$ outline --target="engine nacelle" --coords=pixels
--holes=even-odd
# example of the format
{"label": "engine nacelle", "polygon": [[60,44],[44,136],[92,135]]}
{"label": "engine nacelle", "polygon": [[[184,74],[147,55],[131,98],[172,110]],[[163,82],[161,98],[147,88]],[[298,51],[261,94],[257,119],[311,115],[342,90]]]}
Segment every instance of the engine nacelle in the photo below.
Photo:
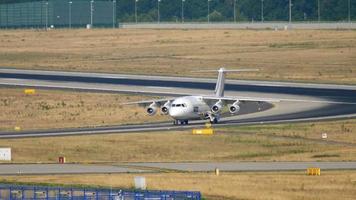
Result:
{"label": "engine nacelle", "polygon": [[240,103],[237,101],[233,103],[229,108],[229,110],[231,114],[235,114],[240,111],[240,106],[238,104]]}
{"label": "engine nacelle", "polygon": [[171,106],[171,102],[169,101],[165,103],[161,108],[161,110],[162,114],[167,115],[169,114],[169,110]]}
{"label": "engine nacelle", "polygon": [[223,103],[220,99],[218,102],[211,107],[211,111],[215,114],[221,112],[221,111],[223,107]]}
{"label": "engine nacelle", "polygon": [[148,115],[150,115],[151,116],[156,114],[158,109],[156,108],[158,107],[156,103],[153,103],[147,108],[146,112],[147,110]]}

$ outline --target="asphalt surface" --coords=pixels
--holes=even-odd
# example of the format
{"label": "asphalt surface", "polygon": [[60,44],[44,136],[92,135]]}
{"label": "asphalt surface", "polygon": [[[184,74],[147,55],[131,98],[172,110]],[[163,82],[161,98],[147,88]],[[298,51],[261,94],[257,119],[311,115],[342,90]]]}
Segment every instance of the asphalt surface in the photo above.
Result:
{"label": "asphalt surface", "polygon": [[140,167],[146,167],[154,169],[163,169],[183,171],[202,172],[209,171],[213,171],[217,168],[221,171],[282,171],[301,170],[305,170],[310,167],[314,167],[321,168],[321,170],[348,169],[356,169],[356,162],[213,162],[209,163],[203,162],[191,163],[136,163],[128,164],[129,166]]}
{"label": "asphalt surface", "polygon": [[[215,89],[216,79],[185,78],[179,77],[148,76],[142,75],[131,75],[109,74],[90,73],[70,72],[43,71],[31,70],[0,69],[0,79],[12,79],[35,80],[58,82],[69,82],[84,83],[88,84],[92,83],[99,84],[111,84],[118,85],[135,86],[177,88],[209,90],[213,91]],[[248,81],[241,82],[227,81],[225,88],[226,91],[254,92],[267,93],[283,94],[302,95],[318,97],[331,100],[338,100],[344,102],[355,102],[356,96],[356,86],[348,85],[332,85],[328,84],[324,85],[320,84],[308,84],[276,82]]]}
{"label": "asphalt surface", "polygon": [[[334,85],[310,84],[275,82],[251,81],[235,81],[229,80],[225,86],[227,96],[241,97],[246,96],[282,99],[281,103],[277,103],[273,107],[268,104],[260,103],[241,105],[248,109],[238,115],[225,118],[216,126],[224,126],[269,123],[275,123],[309,121],[342,118],[351,118],[356,117],[356,86],[348,85]],[[153,76],[145,76],[114,74],[87,73],[73,72],[64,72],[29,70],[0,69],[0,85],[7,86],[33,86],[37,88],[58,88],[108,92],[123,92],[161,95],[162,96],[174,96],[194,94],[211,94],[215,87],[215,79],[202,79],[175,77]],[[125,126],[115,126],[105,127],[36,131],[8,132],[0,132],[0,138],[40,137],[47,136],[79,135],[88,134],[119,133],[146,131],[175,130],[190,129],[196,127],[200,127],[204,125],[204,121],[196,121],[187,126],[173,126],[171,122],[163,123],[145,124]]]}
{"label": "asphalt surface", "polygon": [[35,175],[44,174],[80,174],[103,173],[134,173],[149,172],[148,170],[144,170],[124,167],[117,166],[103,165],[95,165],[73,164],[0,164],[0,175],[26,175],[31,174]]}
{"label": "asphalt surface", "polygon": [[114,165],[80,164],[0,164],[0,175],[34,175],[57,174],[97,174],[120,173],[150,173],[170,170],[184,172],[209,172],[214,171],[217,167],[220,171],[235,172],[239,171],[243,172],[254,171],[292,171],[305,170],[310,167],[316,167],[321,168],[321,170],[356,170],[356,162],[193,162],[191,163],[123,163]]}

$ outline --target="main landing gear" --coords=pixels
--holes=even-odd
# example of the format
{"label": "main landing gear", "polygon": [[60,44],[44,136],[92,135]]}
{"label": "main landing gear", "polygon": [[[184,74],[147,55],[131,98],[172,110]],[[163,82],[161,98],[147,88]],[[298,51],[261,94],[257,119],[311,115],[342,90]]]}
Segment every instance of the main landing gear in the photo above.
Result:
{"label": "main landing gear", "polygon": [[212,119],[214,120],[210,120],[210,123],[213,124],[217,124],[218,123],[218,119],[216,118]]}
{"label": "main landing gear", "polygon": [[210,123],[212,124],[216,124],[218,123],[220,118],[220,114],[207,113],[205,116],[207,117],[204,119],[209,119]]}
{"label": "main landing gear", "polygon": [[180,125],[178,124],[184,125],[188,125],[189,123],[189,121],[187,120],[174,120],[173,123],[175,125]]}
{"label": "main landing gear", "polygon": [[211,124],[217,124],[219,122],[220,116],[216,115],[209,115],[208,119],[209,119]]}

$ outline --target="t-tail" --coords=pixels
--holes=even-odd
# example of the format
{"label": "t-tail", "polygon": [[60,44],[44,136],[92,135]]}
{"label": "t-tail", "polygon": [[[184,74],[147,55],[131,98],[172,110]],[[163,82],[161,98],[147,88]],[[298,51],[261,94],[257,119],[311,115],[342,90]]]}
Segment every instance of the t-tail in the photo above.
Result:
{"label": "t-tail", "polygon": [[226,69],[224,68],[220,68],[218,71],[219,74],[218,75],[217,81],[215,89],[215,96],[219,97],[223,97],[224,95],[225,82],[226,74]]}
{"label": "t-tail", "polygon": [[224,68],[220,68],[219,70],[200,70],[195,72],[218,72],[218,76],[216,85],[215,90],[215,96],[218,97],[224,97],[225,81],[226,77],[226,73],[229,72],[249,72],[260,71],[257,69],[242,69],[232,70],[228,70]]}
{"label": "t-tail", "polygon": [[218,71],[218,76],[216,85],[215,90],[215,96],[218,97],[224,97],[225,81],[226,77],[226,73],[229,72],[249,72],[260,71],[257,69],[242,69],[232,70],[228,70],[224,68],[220,68]]}

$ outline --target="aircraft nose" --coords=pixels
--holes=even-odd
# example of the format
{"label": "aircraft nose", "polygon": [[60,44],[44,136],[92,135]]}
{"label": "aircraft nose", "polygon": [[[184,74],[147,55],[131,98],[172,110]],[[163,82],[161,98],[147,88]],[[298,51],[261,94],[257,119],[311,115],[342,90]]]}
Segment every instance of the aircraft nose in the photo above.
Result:
{"label": "aircraft nose", "polygon": [[169,115],[172,117],[176,117],[178,114],[177,110],[172,108],[169,110]]}
{"label": "aircraft nose", "polygon": [[173,118],[178,118],[182,117],[183,113],[178,109],[171,108],[169,111],[169,115]]}

